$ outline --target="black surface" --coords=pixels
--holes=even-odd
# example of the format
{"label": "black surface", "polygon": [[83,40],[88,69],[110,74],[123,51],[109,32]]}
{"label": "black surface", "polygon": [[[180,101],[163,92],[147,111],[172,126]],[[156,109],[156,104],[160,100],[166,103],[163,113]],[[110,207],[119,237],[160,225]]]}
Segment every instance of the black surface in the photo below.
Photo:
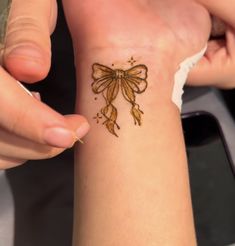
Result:
{"label": "black surface", "polygon": [[[8,171],[7,175],[10,181],[14,195],[16,208],[15,241],[15,246],[71,246],[72,236],[73,185],[73,152],[70,150],[56,158],[44,161],[31,161],[26,165]],[[188,145],[187,150],[189,161],[191,183],[194,209],[199,246],[224,246],[235,241],[235,185],[216,123],[212,120],[204,117],[184,119],[184,126],[186,141]],[[52,38],[53,44],[53,56],[52,69],[47,79],[38,85],[32,87],[31,89],[40,91],[45,102],[61,113],[68,114],[73,112],[75,95],[75,82],[73,56],[71,42],[60,7],[59,22],[55,33]]]}
{"label": "black surface", "polygon": [[193,100],[206,94],[210,91],[210,87],[192,87],[186,86],[184,87],[183,102],[186,103]]}
{"label": "black surface", "polygon": [[228,109],[229,109],[230,112],[233,117],[234,121],[235,119],[235,89],[231,90],[225,90],[221,91],[222,93],[222,95],[226,104]]}
{"label": "black surface", "polygon": [[199,114],[197,115],[191,115],[190,117],[183,120],[185,139],[187,146],[187,151],[189,163],[190,177],[192,196],[198,243],[199,246],[223,246],[231,244],[235,242],[235,182],[231,167],[223,143],[220,129],[215,118],[208,114]]}

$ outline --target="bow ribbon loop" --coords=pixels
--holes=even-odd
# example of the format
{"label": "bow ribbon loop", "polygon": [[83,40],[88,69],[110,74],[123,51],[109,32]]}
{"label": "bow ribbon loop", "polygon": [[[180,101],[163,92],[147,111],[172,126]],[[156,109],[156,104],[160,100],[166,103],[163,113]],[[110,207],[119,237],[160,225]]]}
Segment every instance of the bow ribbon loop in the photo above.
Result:
{"label": "bow ribbon loop", "polygon": [[116,98],[119,92],[120,88],[124,99],[130,103],[132,107],[130,112],[134,120],[134,123],[140,126],[142,123],[142,117],[143,111],[140,110],[140,106],[136,102],[136,94],[140,94],[144,92],[148,86],[147,79],[148,68],[144,65],[137,65],[127,70],[115,69],[115,70],[101,64],[95,63],[92,67],[92,79],[93,77],[92,89],[95,94],[100,94],[101,92],[106,102],[106,106],[99,110],[106,120],[102,123],[105,125],[109,132],[116,136],[118,136],[116,133],[115,128],[120,129],[117,123],[117,114],[118,116],[117,108],[113,104],[113,102]]}

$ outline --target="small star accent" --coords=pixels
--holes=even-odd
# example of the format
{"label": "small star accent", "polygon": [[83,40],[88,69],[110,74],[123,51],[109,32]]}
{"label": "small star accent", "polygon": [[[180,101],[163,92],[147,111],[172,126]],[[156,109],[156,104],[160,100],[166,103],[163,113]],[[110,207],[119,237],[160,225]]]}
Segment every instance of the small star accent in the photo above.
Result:
{"label": "small star accent", "polygon": [[102,115],[101,117],[100,113],[97,113],[95,117],[92,118],[95,119],[97,124],[101,121],[99,120],[102,119]]}
{"label": "small star accent", "polygon": [[128,62],[128,64],[129,62],[132,67],[136,62],[136,61],[132,56],[131,58]]}

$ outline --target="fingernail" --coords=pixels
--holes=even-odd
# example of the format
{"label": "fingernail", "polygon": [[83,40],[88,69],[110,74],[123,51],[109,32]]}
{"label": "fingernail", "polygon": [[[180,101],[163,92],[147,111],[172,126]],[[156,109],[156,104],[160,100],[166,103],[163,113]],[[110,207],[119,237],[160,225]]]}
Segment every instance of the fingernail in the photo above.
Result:
{"label": "fingernail", "polygon": [[43,59],[41,51],[40,52],[39,48],[27,46],[19,46],[10,51],[8,55],[6,56],[11,57],[21,57],[30,58],[38,60],[42,60]]}
{"label": "fingernail", "polygon": [[56,128],[49,128],[45,130],[44,135],[44,141],[49,145],[60,148],[70,148],[74,143],[74,133],[67,129],[58,127],[54,127]]}
{"label": "fingernail", "polygon": [[84,137],[88,132],[90,128],[90,125],[86,122],[84,122],[76,131],[76,135],[78,139],[80,139]]}
{"label": "fingernail", "polygon": [[41,101],[41,96],[39,92],[32,92],[33,97],[40,101]]}

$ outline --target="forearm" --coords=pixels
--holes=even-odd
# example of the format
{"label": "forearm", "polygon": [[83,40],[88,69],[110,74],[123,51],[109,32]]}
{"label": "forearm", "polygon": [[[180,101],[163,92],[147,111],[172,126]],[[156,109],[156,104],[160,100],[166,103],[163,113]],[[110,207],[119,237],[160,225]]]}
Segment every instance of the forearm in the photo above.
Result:
{"label": "forearm", "polygon": [[[171,63],[168,55],[154,57],[153,54],[162,54],[154,50],[134,49],[121,50],[104,49],[100,50],[96,49],[79,54],[80,61],[77,65],[77,74],[79,83],[78,92],[77,111],[87,116],[91,124],[91,132],[85,139],[85,144],[76,151],[75,190],[75,213],[74,246],[92,246],[100,245],[105,246],[116,245],[137,246],[158,245],[191,246],[196,245],[189,187],[187,165],[179,112],[176,106],[171,101],[173,82],[176,65]],[[136,100],[143,111],[141,126],[135,125],[132,115],[130,114],[131,106],[123,97],[121,91],[114,103],[118,113],[117,121],[121,130],[116,129],[117,137],[111,134],[102,123],[105,119],[99,119],[99,123],[93,118],[105,104],[104,98],[100,95],[95,95],[92,91],[91,65],[96,62],[112,67],[126,68],[128,59],[133,55],[137,62],[148,66],[148,88],[141,94],[137,95]]]}

